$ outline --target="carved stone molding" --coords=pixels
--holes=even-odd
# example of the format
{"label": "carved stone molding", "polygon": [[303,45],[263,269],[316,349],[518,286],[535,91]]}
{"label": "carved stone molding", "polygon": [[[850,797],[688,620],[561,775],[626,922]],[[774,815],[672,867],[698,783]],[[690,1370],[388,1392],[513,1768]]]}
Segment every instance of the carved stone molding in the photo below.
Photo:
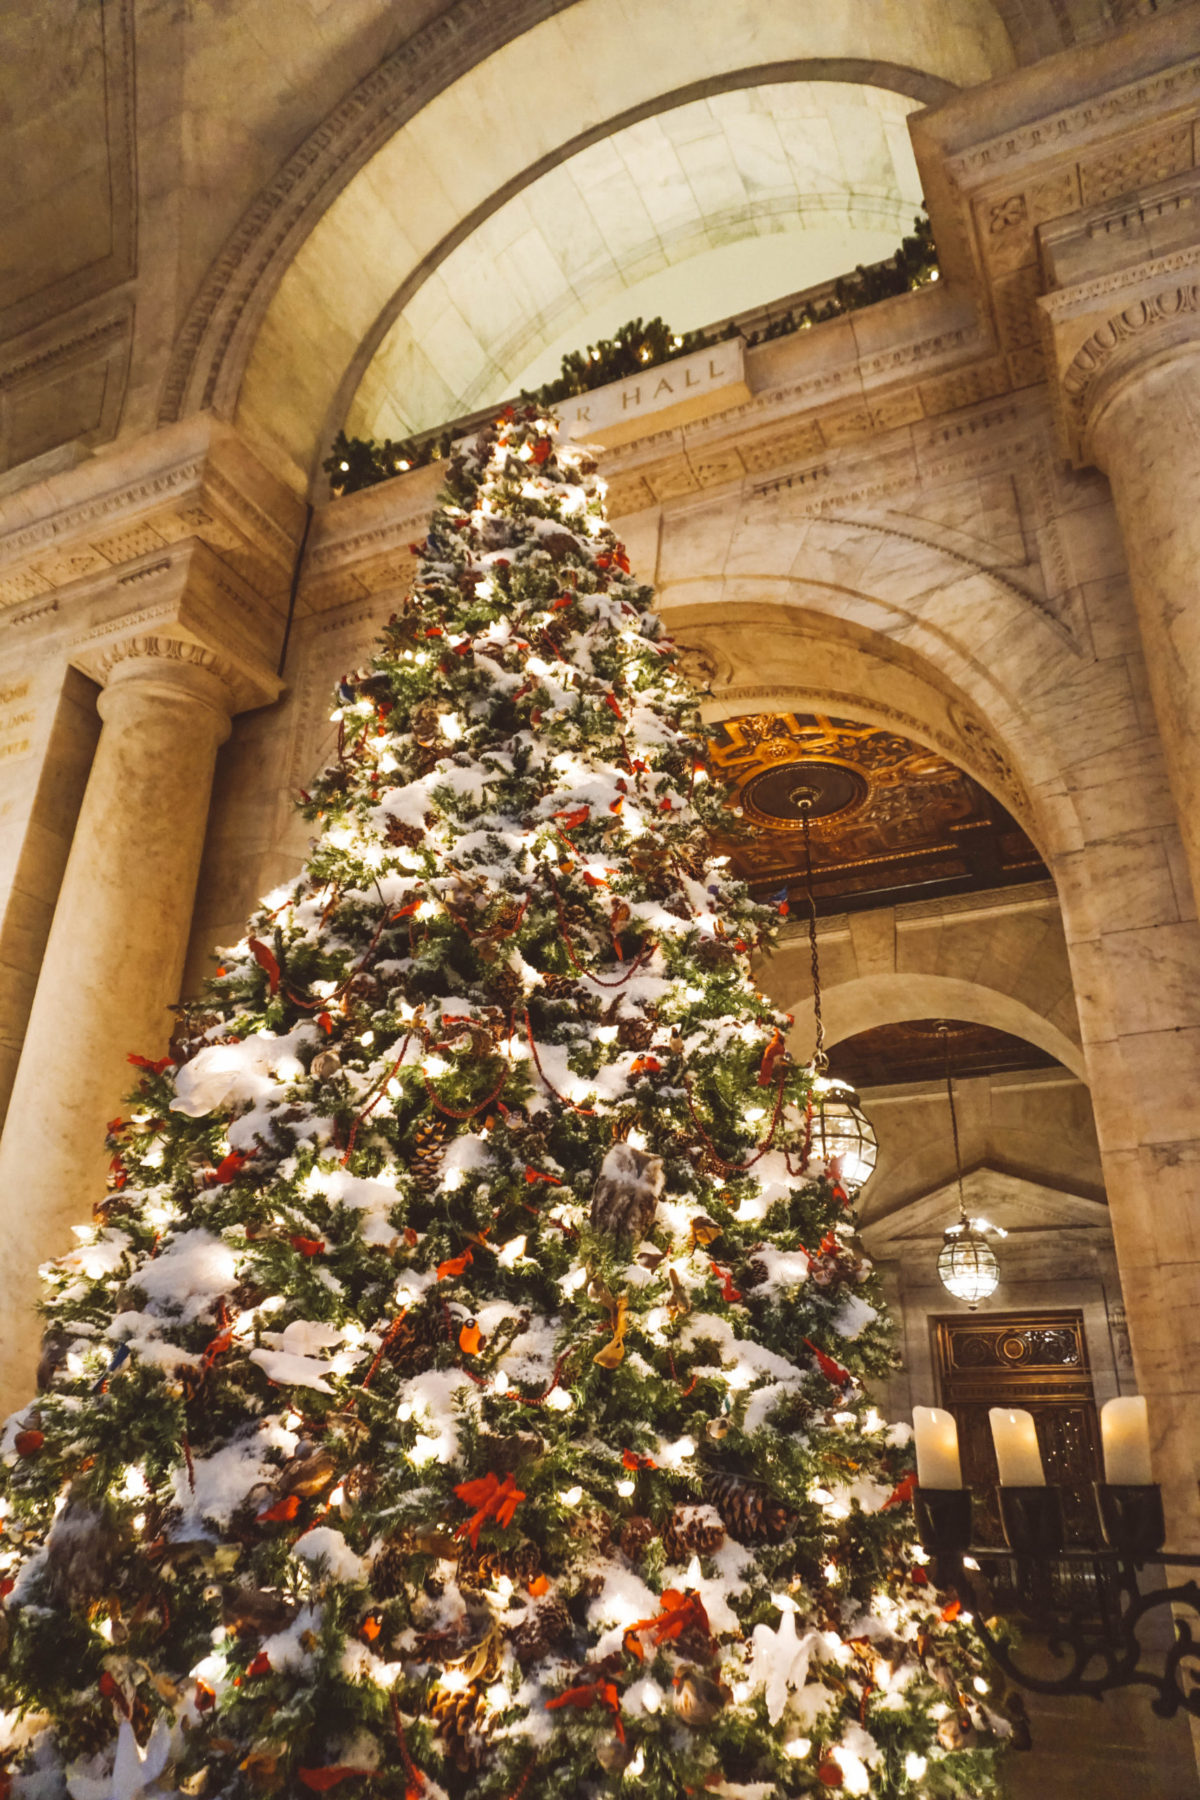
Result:
{"label": "carved stone molding", "polygon": [[129,296],[109,296],[38,329],[5,346],[0,356],[0,470],[11,468],[70,441],[93,446],[111,439],[118,429],[130,356],[134,308]]}
{"label": "carved stone molding", "polygon": [[1058,375],[1053,394],[1060,433],[1069,455],[1081,466],[1093,460],[1088,434],[1106,394],[1142,360],[1188,346],[1200,353],[1200,250],[1199,246],[1106,277],[1083,282],[1046,296],[1039,302],[1047,346]]}
{"label": "carved stone molding", "polygon": [[961,185],[1002,170],[1008,164],[1051,156],[1069,144],[1085,144],[1109,134],[1114,126],[1124,130],[1141,123],[1149,123],[1200,98],[1200,57],[1194,57],[1130,83],[1115,87],[1078,104],[1016,127],[970,147],[947,161],[947,172],[951,181]]}
{"label": "carved stone molding", "polygon": [[320,124],[254,200],[213,265],[183,324],[167,371],[159,412],[160,424],[175,420],[194,408],[227,405],[237,384],[227,374],[226,359],[235,339],[245,338],[247,322],[257,323],[295,249],[324,210],[374,152],[435,95],[510,40],[570,5],[574,0],[518,0],[500,10],[489,0],[458,0],[419,30],[368,75]]}
{"label": "carved stone molding", "polygon": [[299,500],[264,468],[230,428],[199,419],[133,445],[126,451],[94,459],[47,480],[35,491],[39,515],[30,520],[29,492],[0,503],[0,611],[97,576],[121,583],[148,579],[147,557],[160,563],[178,545],[199,541],[226,564],[235,581],[282,610],[286,601],[305,512]]}
{"label": "carved stone molding", "polygon": [[72,664],[101,685],[107,685],[116,670],[133,659],[151,659],[207,670],[219,680],[229,697],[229,711],[236,712],[263,705],[277,697],[283,685],[275,670],[281,623],[257,599],[230,580],[219,560],[201,544],[193,542],[144,567],[142,581],[131,584],[92,581],[77,594],[77,607],[84,613],[66,650]]}
{"label": "carved stone molding", "polygon": [[172,637],[139,633],[107,648],[93,664],[94,677],[107,687],[118,667],[133,662],[163,665],[165,674],[174,666],[202,670],[212,675],[228,695],[229,711],[237,710],[237,703],[243,683],[240,672],[232,663],[202,645]]}
{"label": "carved stone molding", "polygon": [[1063,393],[1074,415],[1081,420],[1087,417],[1089,396],[1114,357],[1127,345],[1146,334],[1186,319],[1200,308],[1200,282],[1193,282],[1162,290],[1148,298],[1140,299],[1110,317],[1087,338],[1061,376]]}

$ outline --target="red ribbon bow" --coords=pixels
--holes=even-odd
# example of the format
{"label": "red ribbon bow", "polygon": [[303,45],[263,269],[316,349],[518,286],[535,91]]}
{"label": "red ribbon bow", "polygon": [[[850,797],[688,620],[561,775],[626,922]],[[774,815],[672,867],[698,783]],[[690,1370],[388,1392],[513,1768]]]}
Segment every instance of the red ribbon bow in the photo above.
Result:
{"label": "red ribbon bow", "polygon": [[710,1268],[721,1284],[722,1297],[728,1304],[735,1304],[743,1300],[743,1295],[734,1284],[731,1272],[724,1269],[715,1261],[710,1260]]}
{"label": "red ribbon bow", "polygon": [[480,1529],[489,1518],[495,1518],[502,1528],[511,1525],[517,1505],[526,1498],[525,1492],[517,1488],[510,1472],[501,1483],[492,1471],[485,1476],[457,1485],[455,1494],[468,1505],[477,1509],[471,1518],[458,1527],[456,1537],[468,1536],[473,1550],[477,1548]]}
{"label": "red ribbon bow", "polygon": [[620,1713],[620,1696],[616,1685],[608,1680],[576,1685],[546,1703],[548,1710],[557,1710],[567,1706],[585,1710],[596,1704],[607,1706],[613,1714],[616,1733],[620,1742],[625,1743],[625,1733]]}
{"label": "red ribbon bow", "polygon": [[697,1628],[707,1637],[711,1636],[710,1622],[699,1595],[693,1591],[682,1593],[673,1589],[667,1589],[662,1592],[663,1611],[651,1619],[636,1622],[627,1628],[624,1635],[624,1649],[644,1660],[644,1653],[636,1635],[645,1631],[656,1645],[677,1639],[690,1629]]}

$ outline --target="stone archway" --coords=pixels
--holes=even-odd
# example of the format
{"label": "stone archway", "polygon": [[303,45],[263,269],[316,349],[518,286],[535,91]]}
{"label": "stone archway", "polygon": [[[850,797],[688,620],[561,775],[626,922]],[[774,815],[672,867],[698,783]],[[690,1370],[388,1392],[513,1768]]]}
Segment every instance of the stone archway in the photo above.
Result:
{"label": "stone archway", "polygon": [[[990,982],[898,970],[889,975],[881,971],[823,988],[822,997],[827,1048],[875,1025],[925,1018],[962,1019],[989,1026],[1033,1043],[1086,1082],[1083,1049],[1064,1030],[1016,994]],[[807,1055],[813,1040],[813,1010],[804,968],[808,958],[807,947],[797,945],[772,958],[763,975],[764,986],[782,999],[790,983],[795,983],[793,999],[784,1002],[796,1016],[793,1038],[797,1054]]]}
{"label": "stone archway", "polygon": [[935,17],[849,0],[822,9],[750,8],[739,18],[720,0],[693,0],[683,34],[667,0],[648,0],[632,11],[615,0],[527,0],[501,22],[472,0],[462,0],[370,76],[310,136],[250,208],[203,283],[177,340],[159,409],[163,421],[212,405],[306,482],[343,380],[399,290],[476,222],[593,133],[604,136],[640,108],[649,116],[683,93],[717,92],[750,80],[854,80],[897,89],[927,103],[956,87],[970,87],[1012,70],[1015,60],[1007,25],[992,0],[947,0]]}
{"label": "stone archway", "polygon": [[[789,501],[685,506],[663,517],[655,555],[663,611],[708,686],[711,717],[753,710],[826,710],[885,724],[901,710],[905,733],[941,749],[1002,799],[1037,844],[1057,887],[1114,1233],[1142,1389],[1150,1395],[1169,1505],[1182,1533],[1195,1529],[1194,1439],[1189,1397],[1179,1389],[1179,1316],[1191,1316],[1200,1259],[1191,1255],[1192,1169],[1199,1154],[1193,1095],[1200,1076],[1200,1015],[1188,977],[1197,932],[1166,872],[1180,851],[1154,732],[1136,706],[1127,637],[1118,655],[1097,651],[1076,633],[1069,594],[1040,604],[1030,569],[987,568],[984,548],[931,544],[927,499],[914,484],[910,500],[836,520]],[[1119,576],[1094,596],[1095,620],[1115,625],[1129,605]],[[1034,1042],[1048,1042],[1036,1018],[1023,1027]],[[1063,1060],[1079,1069],[1081,1052],[1073,1047]]]}

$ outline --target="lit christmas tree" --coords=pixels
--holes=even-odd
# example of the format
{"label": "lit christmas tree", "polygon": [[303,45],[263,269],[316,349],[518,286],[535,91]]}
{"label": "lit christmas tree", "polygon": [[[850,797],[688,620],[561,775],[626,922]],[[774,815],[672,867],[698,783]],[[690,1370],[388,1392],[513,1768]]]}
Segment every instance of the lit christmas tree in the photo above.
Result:
{"label": "lit christmas tree", "polygon": [[338,759],[306,801],[322,832],[298,881],[269,899],[189,1017],[174,1063],[143,1066],[133,1113],[110,1126],[111,1186],[75,1251],[51,1268],[39,1397],[10,1421],[3,1442],[3,1743],[14,1794],[92,1800],[342,1792],[414,1800],[601,1795],[990,1794],[1000,1735],[967,1616],[929,1582],[913,1538],[906,1440],[869,1407],[863,1380],[889,1366],[888,1333],[836,1171],[809,1166],[811,1076],[785,1053],[785,1027],[748,972],[772,920],[707,854],[721,802],[706,785],[696,704],[604,514],[588,454],[555,449],[545,418],[507,416],[453,461],[414,589],[369,670],[341,684]]}

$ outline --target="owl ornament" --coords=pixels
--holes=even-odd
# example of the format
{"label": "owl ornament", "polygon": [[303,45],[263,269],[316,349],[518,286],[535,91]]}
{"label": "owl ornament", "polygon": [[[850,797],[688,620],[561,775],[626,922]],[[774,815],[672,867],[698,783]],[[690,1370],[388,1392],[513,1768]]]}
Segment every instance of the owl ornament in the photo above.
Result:
{"label": "owl ornament", "polygon": [[662,1159],[619,1141],[607,1152],[594,1188],[591,1209],[592,1227],[613,1237],[629,1236],[638,1244],[653,1224],[657,1202],[665,1183]]}

